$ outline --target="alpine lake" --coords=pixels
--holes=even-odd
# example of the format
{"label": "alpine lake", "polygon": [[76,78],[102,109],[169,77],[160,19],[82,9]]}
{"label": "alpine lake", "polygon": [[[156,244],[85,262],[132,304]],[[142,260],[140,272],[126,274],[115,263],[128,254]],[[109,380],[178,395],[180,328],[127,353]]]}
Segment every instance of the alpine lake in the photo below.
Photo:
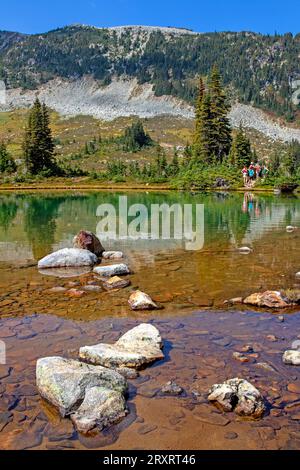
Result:
{"label": "alpine lake", "polygon": [[[300,308],[281,309],[253,308],[243,304],[231,305],[226,300],[268,290],[300,289],[300,281],[295,275],[300,269],[300,198],[295,195],[288,196],[258,193],[215,192],[196,194],[172,192],[76,192],[38,192],[0,193],[0,339],[6,348],[6,364],[0,364],[0,449],[274,449],[300,449],[300,368],[282,363],[282,355],[300,335]],[[129,413],[121,422],[88,436],[76,432],[70,420],[61,418],[56,410],[38,395],[35,378],[36,359],[46,356],[60,356],[76,358],[79,347],[103,342],[112,343],[132,327],[148,321],[158,328],[163,339],[165,358],[142,371],[137,379],[129,380],[128,404]],[[73,237],[82,229],[97,233],[106,250],[121,250],[132,273],[127,276],[132,285],[120,290],[106,291],[91,269],[74,272],[67,270],[38,270],[37,261],[59,248],[72,247]],[[243,419],[233,413],[223,413],[207,401],[207,392],[213,384],[222,382],[233,377],[246,378],[262,392],[267,404],[267,410],[262,420]],[[170,238],[163,230],[153,236],[151,222],[153,208],[162,204],[182,210],[182,219],[170,218]],[[128,303],[129,294],[136,289],[146,292],[161,307],[157,310],[140,312],[130,310]],[[122,233],[101,235],[100,215],[108,206],[116,208],[116,227],[123,227]],[[180,396],[164,396],[159,391],[171,379],[185,390]],[[134,210],[139,211],[138,235],[130,236],[124,229],[132,223]],[[240,363],[232,354],[243,350],[249,344],[254,352],[248,356],[248,362]],[[81,297],[66,295],[71,288],[83,289],[89,285],[98,285],[98,291],[87,290]],[[120,198],[127,203],[129,214],[120,213]],[[245,254],[240,251],[241,246],[252,250]],[[187,236],[193,229],[195,242]],[[186,209],[191,208],[189,216],[183,217]],[[288,232],[286,226],[295,226],[295,230]],[[201,215],[197,219],[197,204]]]}

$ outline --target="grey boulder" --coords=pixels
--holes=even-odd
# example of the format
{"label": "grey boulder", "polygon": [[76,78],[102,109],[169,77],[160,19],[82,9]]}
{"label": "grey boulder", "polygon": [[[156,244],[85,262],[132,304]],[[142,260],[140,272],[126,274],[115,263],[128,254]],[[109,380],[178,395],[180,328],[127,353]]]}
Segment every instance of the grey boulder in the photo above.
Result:
{"label": "grey boulder", "polygon": [[226,381],[222,384],[217,384],[213,385],[209,393],[208,400],[217,404],[225,411],[233,411],[242,416],[249,416],[255,418],[261,418],[265,411],[265,406],[263,397],[257,389],[250,383],[243,379],[235,378]]}
{"label": "grey boulder", "polygon": [[41,259],[38,263],[38,269],[53,268],[77,267],[86,266],[92,266],[97,263],[98,260],[96,255],[87,250],[80,249],[76,248],[65,248],[52,253]]}
{"label": "grey boulder", "polygon": [[130,274],[130,270],[126,264],[120,263],[122,264],[117,264],[102,266],[98,266],[94,268],[94,272],[99,275],[105,277],[109,277]]}
{"label": "grey boulder", "polygon": [[92,364],[95,364],[116,369],[125,367],[137,369],[141,368],[146,365],[164,357],[162,350],[162,340],[158,329],[152,325],[143,323],[125,333],[114,345],[101,343],[93,346],[89,346],[81,347],[79,353],[80,358]]}
{"label": "grey boulder", "polygon": [[[74,421],[79,430],[85,431],[90,430],[99,423],[100,427],[112,422],[116,419],[124,416],[125,410],[125,404],[124,395],[127,389],[127,382],[124,377],[115,371],[99,366],[95,367],[75,360],[58,357],[46,357],[38,360],[36,367],[36,381],[38,390],[41,396],[53,405],[58,409],[62,417],[75,414]],[[94,413],[91,404],[92,402],[94,407]],[[113,403],[111,410],[110,403]]]}
{"label": "grey boulder", "polygon": [[124,397],[121,392],[101,387],[93,387],[86,390],[84,400],[77,410],[71,415],[71,419],[79,432],[86,433],[96,428],[100,430],[112,423],[114,423],[118,421],[126,415],[126,406]]}

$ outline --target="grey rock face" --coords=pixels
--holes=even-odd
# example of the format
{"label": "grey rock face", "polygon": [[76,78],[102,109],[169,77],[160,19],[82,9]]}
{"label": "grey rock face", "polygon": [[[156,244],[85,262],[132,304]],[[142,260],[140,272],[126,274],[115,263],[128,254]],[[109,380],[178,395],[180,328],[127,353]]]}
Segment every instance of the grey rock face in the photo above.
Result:
{"label": "grey rock face", "polygon": [[300,351],[298,350],[288,350],[284,352],[283,357],[283,361],[286,365],[287,364],[298,366],[300,365]]}
{"label": "grey rock face", "polygon": [[101,276],[108,277],[130,274],[130,270],[126,264],[120,263],[122,264],[118,264],[103,266],[98,266],[94,268],[94,272],[99,275]]}
{"label": "grey rock face", "polygon": [[132,310],[151,310],[156,309],[158,308],[157,304],[153,301],[149,295],[145,293],[138,290],[132,293],[128,301],[129,304]]}
{"label": "grey rock face", "polygon": [[80,348],[79,355],[81,359],[93,364],[98,364],[106,367],[117,368],[126,367],[138,369],[158,359],[165,358],[162,349],[162,342],[158,329],[152,325],[148,324],[141,324],[127,332],[113,345],[101,343],[93,346],[87,346]]}
{"label": "grey rock face", "polygon": [[217,403],[225,411],[235,411],[238,415],[245,416],[250,416],[254,418],[260,418],[263,414],[265,410],[265,407],[263,398],[259,391],[250,383],[243,379],[236,378],[225,381],[223,384],[214,384],[209,393],[208,400]]}
{"label": "grey rock face", "polygon": [[73,267],[88,266],[92,266],[97,263],[97,256],[89,251],[81,249],[75,248],[66,248],[57,251],[48,255],[42,259],[38,263],[38,268],[41,269],[50,268]]}
{"label": "grey rock face", "polygon": [[[110,401],[113,396],[119,402],[119,408],[116,404],[114,408],[120,410],[121,403],[123,403],[123,413],[125,409],[125,402],[123,396],[127,389],[127,383],[125,379],[115,371],[99,366],[91,366],[72,359],[67,359],[60,357],[47,357],[38,359],[36,369],[36,377],[37,385],[40,395],[56,407],[63,417],[71,414],[77,412],[75,422],[81,423],[84,418],[84,409],[89,410],[87,414],[88,425],[79,424],[80,429],[84,429],[84,427],[91,429],[91,421],[104,423],[110,421],[115,414],[109,412],[106,416],[105,411],[109,409],[109,402],[105,404],[105,397]],[[95,409],[95,414],[93,415],[91,407],[89,408],[91,401],[96,401],[96,395],[99,400]],[[101,395],[96,391],[90,394],[88,391],[95,388],[101,390]],[[100,416],[101,409],[104,413]]]}

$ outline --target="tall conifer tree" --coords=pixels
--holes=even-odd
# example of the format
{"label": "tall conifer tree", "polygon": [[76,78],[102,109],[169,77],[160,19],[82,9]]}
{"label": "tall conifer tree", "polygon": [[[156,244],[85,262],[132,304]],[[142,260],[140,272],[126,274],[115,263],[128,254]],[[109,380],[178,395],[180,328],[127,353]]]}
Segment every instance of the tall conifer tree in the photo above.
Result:
{"label": "tall conifer tree", "polygon": [[231,146],[232,140],[230,123],[228,117],[228,113],[230,108],[226,100],[226,95],[221,84],[221,77],[217,66],[214,66],[209,79],[209,93],[211,97],[211,107],[212,129],[212,135],[214,135],[214,141],[213,152],[214,156],[218,162],[222,162],[226,156],[228,156]]}
{"label": "tall conifer tree", "polygon": [[57,167],[56,166],[54,158],[54,144],[50,127],[50,120],[48,111],[46,106],[41,104],[37,97],[30,112],[24,138],[23,147],[26,165],[30,173],[34,174],[38,174],[43,171],[54,172]]}

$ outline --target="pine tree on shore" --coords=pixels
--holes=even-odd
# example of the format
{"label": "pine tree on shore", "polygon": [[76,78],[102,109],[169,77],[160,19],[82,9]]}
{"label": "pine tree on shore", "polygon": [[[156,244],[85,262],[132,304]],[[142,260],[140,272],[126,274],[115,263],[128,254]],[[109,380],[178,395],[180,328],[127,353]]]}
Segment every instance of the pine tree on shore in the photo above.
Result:
{"label": "pine tree on shore", "polygon": [[245,166],[249,166],[253,157],[253,153],[251,149],[251,144],[249,138],[245,134],[244,130],[240,124],[239,129],[233,141],[231,149],[229,156],[229,162],[233,165],[237,167],[241,168]]}
{"label": "pine tree on shore", "polygon": [[202,162],[200,163],[212,164],[214,161],[214,156],[215,138],[212,118],[213,118],[211,111],[211,98],[209,94],[205,94],[202,103],[201,107],[201,111],[199,114],[198,135],[198,142],[194,146],[194,156],[193,161],[197,163]]}
{"label": "pine tree on shore", "polygon": [[54,157],[54,144],[50,127],[50,120],[48,110],[46,106],[41,104],[37,97],[29,115],[28,122],[23,143],[23,150],[27,169],[32,174],[38,174],[44,171],[48,172],[49,174],[54,173],[57,169]]}

